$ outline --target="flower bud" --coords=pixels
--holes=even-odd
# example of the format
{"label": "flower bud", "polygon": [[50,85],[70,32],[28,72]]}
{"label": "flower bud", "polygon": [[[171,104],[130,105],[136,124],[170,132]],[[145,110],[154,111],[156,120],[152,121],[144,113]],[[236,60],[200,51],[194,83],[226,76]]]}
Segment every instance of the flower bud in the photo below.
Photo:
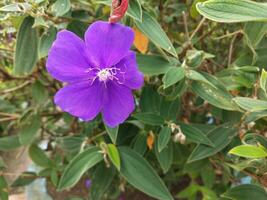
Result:
{"label": "flower bud", "polygon": [[128,0],[112,0],[112,6],[111,4],[112,9],[111,14],[109,20],[110,23],[115,23],[121,20],[124,16],[128,8],[128,4],[129,4]]}

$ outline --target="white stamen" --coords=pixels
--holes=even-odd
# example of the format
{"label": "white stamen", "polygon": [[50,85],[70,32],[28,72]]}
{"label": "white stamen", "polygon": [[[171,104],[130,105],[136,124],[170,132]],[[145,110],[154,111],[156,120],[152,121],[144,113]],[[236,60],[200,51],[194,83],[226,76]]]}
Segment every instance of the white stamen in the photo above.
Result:
{"label": "white stamen", "polygon": [[97,74],[98,77],[100,81],[104,81],[105,82],[110,78],[113,76],[110,72],[110,70],[106,69],[102,69],[104,70],[100,70]]}

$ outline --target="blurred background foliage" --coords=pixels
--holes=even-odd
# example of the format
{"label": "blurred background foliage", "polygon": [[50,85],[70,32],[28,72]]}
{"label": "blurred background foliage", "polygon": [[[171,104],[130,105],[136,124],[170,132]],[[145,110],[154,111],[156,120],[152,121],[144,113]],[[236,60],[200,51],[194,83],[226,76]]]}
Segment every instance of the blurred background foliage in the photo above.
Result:
{"label": "blurred background foliage", "polygon": [[137,53],[139,69],[146,75],[144,87],[135,93],[137,107],[135,112],[124,124],[112,129],[104,125],[100,116],[90,122],[84,122],[63,112],[53,104],[53,96],[62,85],[50,77],[45,68],[46,57],[58,31],[62,29],[68,29],[82,38],[87,27],[96,20],[109,20],[111,0],[32,0],[24,1],[2,0],[0,4],[0,142],[1,157],[0,199],[8,199],[9,194],[18,193],[39,179],[45,180],[44,186],[52,199],[150,199],[154,198],[163,200],[174,199],[206,199],[266,200],[267,196],[265,189],[267,185],[267,71],[267,26],[266,1],[259,2],[230,0],[173,0],[129,0],[129,8],[122,22],[135,30],[135,39],[133,48]]}

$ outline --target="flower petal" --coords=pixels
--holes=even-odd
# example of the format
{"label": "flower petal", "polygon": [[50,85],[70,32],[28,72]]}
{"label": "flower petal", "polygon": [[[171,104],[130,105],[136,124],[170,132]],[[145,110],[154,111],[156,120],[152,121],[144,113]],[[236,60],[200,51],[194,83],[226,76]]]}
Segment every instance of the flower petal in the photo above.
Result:
{"label": "flower petal", "polygon": [[81,82],[73,84],[66,86],[58,91],[54,99],[56,105],[57,105],[64,111],[69,113],[74,116],[78,117],[86,121],[93,120],[91,119],[95,118],[102,108],[103,91],[102,83],[101,85],[98,81],[95,81],[93,85],[91,86],[89,82]]}
{"label": "flower petal", "polygon": [[120,24],[113,24],[106,22],[101,21],[97,21],[91,25],[88,29],[85,34],[85,39],[87,50],[88,57],[92,61],[95,66],[102,67],[109,67],[114,65],[120,61],[128,52],[133,42],[134,38],[134,33],[131,28],[124,26]]}
{"label": "flower petal", "polygon": [[56,79],[65,82],[71,82],[80,81],[85,79],[87,75],[85,71],[90,67],[90,64],[86,58],[85,43],[77,36],[73,33],[69,31],[64,30],[57,33],[57,38],[53,44],[51,49],[50,49],[46,65],[48,72]]}
{"label": "flower petal", "polygon": [[120,85],[114,82],[111,81],[107,83],[106,90],[102,112],[105,124],[106,124],[111,127],[114,127],[125,121],[133,111],[135,107],[134,100],[132,93],[130,89],[122,85]]}
{"label": "flower petal", "polygon": [[125,71],[124,80],[124,85],[132,89],[139,89],[143,86],[144,82],[144,75],[139,71],[138,66],[136,60],[136,55],[133,51],[129,51],[127,55],[117,64],[116,63],[116,67],[120,68],[123,71]]}

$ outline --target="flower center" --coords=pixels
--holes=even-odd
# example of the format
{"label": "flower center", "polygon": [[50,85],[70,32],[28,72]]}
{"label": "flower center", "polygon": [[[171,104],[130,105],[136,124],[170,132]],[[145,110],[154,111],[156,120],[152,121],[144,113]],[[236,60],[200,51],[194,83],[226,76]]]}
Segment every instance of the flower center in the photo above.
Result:
{"label": "flower center", "polygon": [[100,81],[104,81],[105,82],[113,76],[109,69],[104,69],[97,72],[97,77],[98,77]]}

